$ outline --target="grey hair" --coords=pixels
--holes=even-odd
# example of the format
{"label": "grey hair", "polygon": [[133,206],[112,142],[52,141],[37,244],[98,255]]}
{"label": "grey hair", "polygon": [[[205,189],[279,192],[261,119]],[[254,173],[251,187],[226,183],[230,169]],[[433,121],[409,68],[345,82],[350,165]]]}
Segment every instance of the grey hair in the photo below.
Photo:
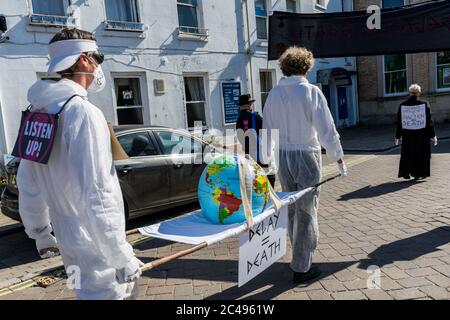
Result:
{"label": "grey hair", "polygon": [[409,88],[409,93],[413,94],[417,94],[422,92],[421,87],[417,84],[412,84]]}

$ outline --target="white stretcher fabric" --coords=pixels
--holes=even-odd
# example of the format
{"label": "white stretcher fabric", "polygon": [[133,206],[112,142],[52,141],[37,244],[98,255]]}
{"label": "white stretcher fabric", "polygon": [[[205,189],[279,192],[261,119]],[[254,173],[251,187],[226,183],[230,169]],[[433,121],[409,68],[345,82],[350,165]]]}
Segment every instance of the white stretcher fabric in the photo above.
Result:
{"label": "white stretcher fabric", "polygon": [[[162,222],[138,229],[142,235],[181,243],[196,245],[206,242],[209,246],[225,239],[236,236],[248,229],[247,222],[227,225],[217,225],[213,224],[203,215],[201,209],[189,215]],[[294,203],[303,196],[315,188],[308,188],[297,192],[283,193],[278,193],[283,205],[283,207]],[[276,212],[273,206],[269,205],[267,209],[261,214],[254,218],[254,223],[257,224],[263,220]]]}

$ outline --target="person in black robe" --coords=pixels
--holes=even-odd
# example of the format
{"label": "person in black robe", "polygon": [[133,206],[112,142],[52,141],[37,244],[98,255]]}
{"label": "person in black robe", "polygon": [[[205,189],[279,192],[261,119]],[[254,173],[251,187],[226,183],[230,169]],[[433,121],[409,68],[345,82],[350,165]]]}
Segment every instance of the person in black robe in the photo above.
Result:
{"label": "person in black robe", "polygon": [[434,125],[432,119],[430,107],[428,102],[419,99],[421,92],[420,85],[414,84],[409,88],[410,98],[401,104],[398,110],[397,117],[396,144],[402,141],[401,155],[398,178],[410,179],[412,175],[416,181],[417,180],[426,178],[430,176],[431,144],[437,145],[437,140]]}
{"label": "person in black robe", "polygon": [[[253,111],[253,103],[256,101],[252,99],[250,94],[244,94],[239,97],[239,102],[241,110],[238,119],[236,123],[236,130],[241,129],[244,133],[251,129],[255,130],[257,137],[258,145],[260,140],[259,138],[260,130],[262,130],[263,119],[259,113]],[[250,142],[247,136],[244,141],[241,141],[245,148],[245,154],[251,156],[256,160],[259,165],[267,171],[270,165],[262,163],[259,158],[259,147],[255,150],[257,154],[252,156],[250,147]],[[270,183],[275,188],[275,180],[276,182],[275,174],[269,173],[267,176]]]}

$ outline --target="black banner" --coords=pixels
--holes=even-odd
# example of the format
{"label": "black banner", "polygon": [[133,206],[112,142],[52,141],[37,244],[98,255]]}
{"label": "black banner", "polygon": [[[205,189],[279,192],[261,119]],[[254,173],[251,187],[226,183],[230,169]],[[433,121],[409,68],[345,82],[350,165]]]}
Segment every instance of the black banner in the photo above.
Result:
{"label": "black banner", "polygon": [[288,47],[296,45],[305,47],[312,51],[317,58],[355,56],[444,51],[450,51],[450,0],[438,0],[397,8],[381,10],[381,29],[370,30],[367,25],[373,14],[362,11],[316,14],[299,14],[283,12],[276,12],[269,18],[269,60],[277,59]]}

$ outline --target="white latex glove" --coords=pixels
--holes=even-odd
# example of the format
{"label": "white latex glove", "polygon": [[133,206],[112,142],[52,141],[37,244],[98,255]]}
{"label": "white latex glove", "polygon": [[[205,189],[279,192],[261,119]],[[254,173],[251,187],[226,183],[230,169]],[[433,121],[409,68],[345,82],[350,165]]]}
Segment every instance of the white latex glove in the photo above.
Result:
{"label": "white latex glove", "polygon": [[431,139],[432,142],[434,146],[437,146],[438,145],[438,141],[437,137],[435,137]]}
{"label": "white latex glove", "polygon": [[40,254],[41,259],[47,259],[55,257],[60,255],[59,249],[52,247],[54,248],[49,248],[43,249],[39,251],[39,256]]}
{"label": "white latex glove", "polygon": [[145,264],[135,257],[133,257],[127,264],[123,269],[117,271],[116,276],[117,274],[117,279],[119,283],[128,283],[132,282],[136,280],[142,275],[141,267]]}
{"label": "white latex glove", "polygon": [[337,163],[338,170],[342,178],[343,177],[347,177],[348,174],[347,169],[347,168],[344,161],[341,163]]}

